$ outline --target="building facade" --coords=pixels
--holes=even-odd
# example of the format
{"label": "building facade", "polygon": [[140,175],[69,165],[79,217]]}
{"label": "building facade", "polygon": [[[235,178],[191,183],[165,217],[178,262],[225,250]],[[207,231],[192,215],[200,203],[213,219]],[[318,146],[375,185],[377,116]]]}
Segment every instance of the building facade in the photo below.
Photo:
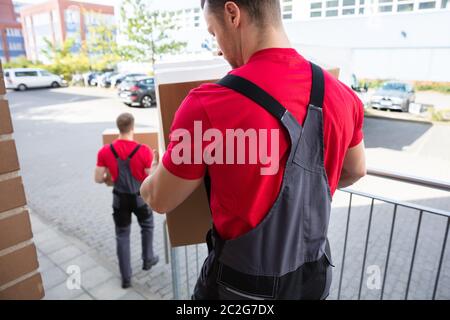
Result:
{"label": "building facade", "polygon": [[285,26],[293,44],[305,57],[333,66],[340,67],[344,78],[349,80],[353,73],[359,78],[382,79],[393,79],[417,81],[439,81],[450,82],[450,0],[283,0],[283,5],[292,11],[292,16],[285,18]]}
{"label": "building facade", "polygon": [[83,41],[89,39],[89,31],[90,27],[101,24],[114,24],[114,7],[101,5],[64,0],[51,0],[44,3],[37,4],[24,7],[20,10],[21,20],[23,26],[26,52],[28,59],[35,61],[41,61],[45,62],[46,58],[42,51],[46,46],[45,38],[55,44],[61,44],[67,39],[72,37],[75,41],[75,46],[71,49],[75,52],[79,50]]}
{"label": "building facade", "polygon": [[284,19],[301,20],[341,17],[385,15],[401,13],[416,13],[441,10],[450,9],[450,0],[281,0]]}
{"label": "building facade", "polygon": [[23,40],[22,29],[21,23],[17,21],[17,15],[15,11],[14,6],[11,0],[0,0],[0,59],[3,61],[8,61],[13,58],[25,55],[24,38]]}
{"label": "building facade", "polygon": [[[294,47],[307,58],[326,66],[340,68],[343,82],[350,83],[354,74],[359,78],[437,81],[450,81],[450,16],[450,0],[280,0],[283,20],[290,39]],[[148,10],[162,10],[173,16],[179,24],[180,28],[174,36],[178,40],[188,42],[183,55],[199,56],[209,54],[217,48],[216,41],[208,34],[199,0],[177,1],[177,6],[170,7],[170,1],[156,3]],[[162,57],[166,60],[171,57]]]}

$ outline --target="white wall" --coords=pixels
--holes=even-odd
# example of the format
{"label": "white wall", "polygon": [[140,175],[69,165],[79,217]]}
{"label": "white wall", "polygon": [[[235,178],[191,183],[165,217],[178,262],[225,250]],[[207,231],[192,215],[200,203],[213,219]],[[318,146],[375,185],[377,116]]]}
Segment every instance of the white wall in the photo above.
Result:
{"label": "white wall", "polygon": [[[390,78],[410,80],[450,81],[450,11],[429,12],[379,15],[368,17],[343,17],[301,21],[290,21],[285,23],[287,31],[295,47],[308,58],[314,57],[326,64],[338,66],[349,72],[353,72],[360,78]],[[402,32],[406,33],[406,37],[402,36]]]}

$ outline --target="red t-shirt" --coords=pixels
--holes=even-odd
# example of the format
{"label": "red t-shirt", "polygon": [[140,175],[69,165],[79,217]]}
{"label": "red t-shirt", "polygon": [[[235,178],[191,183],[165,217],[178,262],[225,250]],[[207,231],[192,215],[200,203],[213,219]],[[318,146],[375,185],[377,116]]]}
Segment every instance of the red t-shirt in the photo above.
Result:
{"label": "red t-shirt", "polygon": [[[172,126],[172,133],[177,129],[185,129],[194,137],[194,121],[201,121],[203,132],[207,129],[212,128],[220,130],[225,138],[226,129],[279,129],[279,169],[276,175],[261,175],[261,168],[265,166],[259,160],[257,164],[216,164],[208,165],[203,161],[200,165],[192,159],[191,164],[175,164],[172,157],[175,148],[182,140],[171,135],[171,142],[162,161],[167,170],[178,177],[186,179],[201,179],[207,170],[211,178],[211,203],[212,217],[216,228],[223,239],[233,239],[249,231],[258,225],[269,211],[275,201],[280,190],[285,166],[290,149],[290,144],[288,134],[279,121],[257,104],[233,90],[214,84],[205,84],[191,91],[178,110]],[[246,64],[230,73],[250,80],[269,93],[294,115],[300,124],[304,123],[310,98],[312,74],[310,63],[306,60],[294,49],[271,48],[256,52]],[[327,72],[325,72],[325,93],[323,110],[324,118],[324,130],[325,166],[332,194],[336,190],[340,177],[344,159],[348,149],[357,145],[362,141],[364,113],[363,104],[354,92]],[[202,142],[203,149],[211,143]],[[193,159],[195,144],[191,144]],[[269,133],[268,145],[271,145]]]}
{"label": "red t-shirt", "polygon": [[[146,174],[145,169],[150,169],[153,159],[153,153],[148,146],[142,144],[138,152],[133,157],[130,162],[130,167],[132,175],[140,182],[143,182],[148,175]],[[117,161],[109,145],[105,145],[98,153],[97,160],[97,167],[104,167],[108,168],[114,182],[115,182],[118,176],[118,166]],[[117,140],[112,143],[121,160],[125,160],[133,151],[137,147],[138,143],[133,141],[123,140]]]}

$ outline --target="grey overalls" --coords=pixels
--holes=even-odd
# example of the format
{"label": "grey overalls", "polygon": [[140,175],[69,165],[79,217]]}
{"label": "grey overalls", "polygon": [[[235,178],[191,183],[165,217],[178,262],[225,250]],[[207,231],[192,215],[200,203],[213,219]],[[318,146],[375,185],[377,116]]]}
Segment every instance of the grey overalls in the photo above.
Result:
{"label": "grey overalls", "polygon": [[130,257],[130,242],[131,220],[132,211],[136,216],[141,229],[142,249],[142,260],[149,261],[154,258],[153,247],[153,234],[154,226],[152,210],[149,208],[140,195],[140,189],[141,183],[133,177],[130,167],[130,161],[140,148],[141,144],[136,147],[126,160],[121,160],[118,154],[111,143],[110,148],[116,159],[118,164],[118,177],[114,184],[113,195],[113,205],[117,247],[117,252],[122,280],[130,281],[132,273]]}
{"label": "grey overalls", "polygon": [[[327,235],[331,204],[331,196],[324,164],[323,119],[322,107],[324,95],[324,76],[321,68],[312,64],[313,77],[310,104],[303,128],[289,111],[262,89],[245,79],[232,75],[228,75],[217,83],[232,89],[256,102],[280,121],[289,134],[291,145],[280,192],[273,206],[260,224],[249,232],[235,239],[226,241],[222,240],[213,227],[207,236],[209,254],[204,264],[194,291],[193,299],[324,299],[328,296],[331,283],[332,267],[331,255]],[[208,177],[206,183],[209,191]]]}

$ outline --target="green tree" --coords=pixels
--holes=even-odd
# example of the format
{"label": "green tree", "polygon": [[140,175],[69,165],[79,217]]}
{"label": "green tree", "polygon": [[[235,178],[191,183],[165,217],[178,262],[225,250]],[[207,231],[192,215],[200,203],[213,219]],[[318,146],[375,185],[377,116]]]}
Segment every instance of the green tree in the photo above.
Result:
{"label": "green tree", "polygon": [[42,68],[43,64],[42,63],[37,61],[35,62],[28,60],[25,56],[21,56],[4,63],[3,66],[4,69],[17,68]]}
{"label": "green tree", "polygon": [[114,69],[119,61],[121,60],[121,51],[117,45],[116,36],[116,27],[102,23],[88,28],[89,34],[86,44],[91,63],[92,69],[100,71],[110,69]]}
{"label": "green tree", "polygon": [[149,9],[147,1],[139,0],[124,0],[121,9],[121,16],[123,29],[122,32],[128,39],[128,44],[122,48],[123,56],[131,60],[141,62],[150,62],[154,64],[158,56],[163,54],[180,52],[186,46],[185,42],[176,41],[170,38],[175,31],[180,29],[172,15],[157,10],[153,11]]}
{"label": "green tree", "polygon": [[44,55],[51,63],[45,68],[48,70],[56,74],[61,75],[68,81],[70,81],[73,74],[88,71],[90,68],[90,62],[88,56],[87,50],[85,45],[82,45],[78,52],[74,53],[72,51],[75,44],[75,40],[71,38],[67,38],[62,44],[55,44],[48,39],[44,39],[46,46],[42,51]]}

